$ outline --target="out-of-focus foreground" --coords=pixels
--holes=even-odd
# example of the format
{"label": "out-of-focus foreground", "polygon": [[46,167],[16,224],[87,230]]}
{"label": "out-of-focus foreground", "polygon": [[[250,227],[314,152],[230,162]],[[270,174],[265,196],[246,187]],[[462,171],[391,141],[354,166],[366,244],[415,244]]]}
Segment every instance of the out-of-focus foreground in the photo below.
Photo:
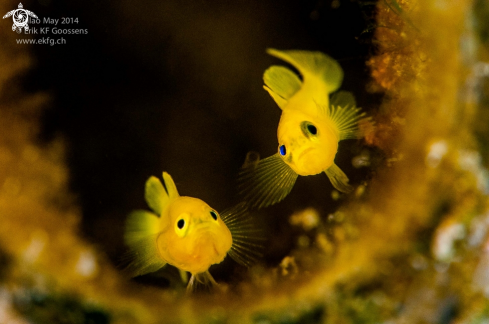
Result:
{"label": "out-of-focus foreground", "polygon": [[[61,135],[50,141],[39,141],[42,111],[54,99],[44,92],[21,92],[21,76],[32,66],[34,58],[28,46],[1,46],[0,86],[0,323],[438,323],[484,323],[489,321],[489,177],[488,173],[489,69],[489,5],[483,0],[447,0],[405,1],[386,0],[378,2],[374,38],[375,52],[368,62],[372,78],[367,90],[384,94],[380,108],[369,112],[376,124],[365,141],[365,147],[381,150],[383,156],[351,197],[342,199],[339,208],[328,215],[319,215],[315,208],[280,216],[286,226],[297,227],[293,249],[279,263],[267,260],[253,267],[236,282],[224,283],[226,291],[211,295],[184,296],[181,289],[162,288],[135,283],[123,277],[106,255],[106,251],[82,235],[81,225],[83,211],[68,186],[70,172],[65,162],[66,142]],[[1,44],[13,43],[16,36],[10,29],[1,28],[0,33]],[[143,186],[129,189],[142,195]],[[13,7],[1,4],[2,13]],[[359,155],[357,163],[368,159]],[[125,177],[123,173],[106,177]],[[267,218],[266,210],[259,215]]]}

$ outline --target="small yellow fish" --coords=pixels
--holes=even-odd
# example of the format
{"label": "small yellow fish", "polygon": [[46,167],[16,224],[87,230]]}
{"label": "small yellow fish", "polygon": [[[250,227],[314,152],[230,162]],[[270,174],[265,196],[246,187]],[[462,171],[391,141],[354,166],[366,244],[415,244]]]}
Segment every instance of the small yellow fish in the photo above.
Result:
{"label": "small yellow fish", "polygon": [[189,271],[192,275],[187,288],[187,292],[195,289],[197,282],[212,288],[217,285],[208,270],[211,265],[221,263],[228,254],[239,263],[248,266],[254,261],[259,254],[258,249],[259,245],[253,243],[253,227],[243,209],[235,208],[221,215],[202,200],[190,197],[180,196],[172,177],[167,173],[163,171],[163,178],[166,189],[158,178],[152,176],[147,180],[145,188],[145,199],[154,213],[146,211],[136,211],[130,214],[126,222],[125,241],[130,250],[127,256],[131,262],[127,269],[133,276],[137,276],[156,271],[168,263],[183,271]]}
{"label": "small yellow fish", "polygon": [[338,89],[343,79],[342,69],[334,59],[320,52],[292,50],[282,51],[268,48],[267,53],[288,62],[296,68],[302,76],[302,80],[288,68],[281,66],[272,66],[264,72],[265,89],[283,111],[281,116],[277,131],[278,143],[278,153],[260,161],[250,168],[244,168],[240,176],[241,192],[249,206],[259,208],[274,204],[282,200],[288,195],[296,181],[298,175],[304,176],[315,175],[324,171],[336,189],[342,192],[350,192],[352,188],[346,175],[334,162],[339,140],[363,137],[358,128],[358,123],[364,116],[356,106],[353,96],[347,92],[339,92],[330,98],[330,94]]}

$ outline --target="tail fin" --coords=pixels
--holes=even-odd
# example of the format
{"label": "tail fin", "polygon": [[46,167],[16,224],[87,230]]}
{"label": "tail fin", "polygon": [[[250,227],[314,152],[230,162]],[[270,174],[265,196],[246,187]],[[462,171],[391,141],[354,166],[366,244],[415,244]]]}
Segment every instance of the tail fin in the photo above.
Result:
{"label": "tail fin", "polygon": [[187,289],[187,293],[202,292],[211,292],[218,288],[219,286],[212,276],[208,271],[204,271],[206,272],[195,274],[193,274],[188,284]]}
{"label": "tail fin", "polygon": [[343,79],[343,72],[338,62],[329,56],[321,52],[317,52],[297,50],[290,50],[282,51],[274,49],[267,49],[267,53],[283,60],[289,63],[299,70],[305,83],[308,78],[314,77],[324,82],[328,93],[331,93],[339,88]]}
{"label": "tail fin", "polygon": [[174,181],[168,173],[163,172],[163,179],[166,187],[166,191],[158,177],[151,176],[146,182],[145,187],[145,200],[155,214],[145,211],[135,211],[130,214],[127,219],[124,237],[126,245],[130,248],[125,257],[127,263],[129,263],[125,270],[132,276],[137,276],[156,271],[165,265],[166,261],[160,258],[157,248],[157,238],[165,224],[168,220],[161,217],[164,210],[171,200],[179,196]]}
{"label": "tail fin", "polygon": [[133,277],[156,271],[167,263],[160,258],[157,249],[156,240],[159,234],[160,228],[159,218],[154,214],[150,212],[140,210],[132,212],[127,218],[124,238],[125,242],[129,249],[124,258],[127,264],[129,263],[124,271]]}

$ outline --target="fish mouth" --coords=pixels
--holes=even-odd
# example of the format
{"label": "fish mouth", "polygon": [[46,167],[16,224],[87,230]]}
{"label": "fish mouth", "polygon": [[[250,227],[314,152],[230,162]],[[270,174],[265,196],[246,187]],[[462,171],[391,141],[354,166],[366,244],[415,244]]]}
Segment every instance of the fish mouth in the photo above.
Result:
{"label": "fish mouth", "polygon": [[213,248],[216,255],[220,255],[219,251],[217,249],[215,244],[213,244]]}
{"label": "fish mouth", "polygon": [[308,153],[314,149],[311,147],[306,149],[298,156],[298,160],[299,160]]}

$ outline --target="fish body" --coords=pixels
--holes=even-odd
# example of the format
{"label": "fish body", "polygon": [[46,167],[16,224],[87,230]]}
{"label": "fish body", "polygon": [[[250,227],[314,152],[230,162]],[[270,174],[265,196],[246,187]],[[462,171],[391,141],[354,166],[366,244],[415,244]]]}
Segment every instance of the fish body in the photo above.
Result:
{"label": "fish body", "polygon": [[347,193],[353,189],[348,183],[348,178],[334,162],[340,140],[361,137],[357,124],[364,116],[356,106],[353,96],[346,92],[339,92],[331,96],[331,93],[338,89],[343,79],[342,69],[334,59],[320,52],[299,51],[297,50],[283,51],[268,49],[268,53],[293,65],[302,76],[302,80],[288,68],[281,66],[272,66],[264,72],[265,89],[281,109],[282,113],[277,130],[278,152],[274,155],[260,161],[252,168],[245,168],[240,175],[241,189],[249,206],[260,208],[274,204],[285,198],[291,190],[298,176],[308,176],[325,172],[336,189]]}
{"label": "fish body", "polygon": [[[157,247],[161,258],[170,264],[182,270],[187,271],[193,274],[205,272],[211,265],[221,263],[224,259],[232,245],[232,237],[230,232],[222,220],[219,214],[203,201],[199,199],[191,197],[178,197],[169,202],[159,219],[168,218],[169,222],[164,221],[159,223],[161,231],[156,240]],[[183,228],[178,228],[180,224]]]}
{"label": "fish body", "polygon": [[[277,131],[278,142],[279,144],[279,153],[284,162],[288,164],[297,175],[305,176],[319,174],[331,166],[334,162],[334,158],[338,148],[338,136],[330,120],[325,118],[318,118],[317,115],[310,114],[298,109],[284,109],[281,116]],[[280,147],[283,147],[281,153]]]}
{"label": "fish body", "polygon": [[[163,176],[165,188],[158,178],[152,176],[146,181],[145,196],[146,200],[152,212],[140,210],[132,212],[127,219],[124,238],[129,250],[126,256],[130,263],[126,269],[133,277],[153,272],[168,264],[175,266],[181,271],[189,271],[192,275],[187,290],[192,291],[198,282],[210,287],[218,285],[207,270],[214,264],[221,263],[228,254],[241,264],[250,265],[259,254],[258,250],[261,245],[253,243],[253,229],[247,216],[239,207],[223,212],[222,216],[205,202],[197,198],[180,196],[173,180],[169,174],[164,171]],[[238,232],[245,235],[236,235]],[[233,232],[235,237],[233,241]]]}

